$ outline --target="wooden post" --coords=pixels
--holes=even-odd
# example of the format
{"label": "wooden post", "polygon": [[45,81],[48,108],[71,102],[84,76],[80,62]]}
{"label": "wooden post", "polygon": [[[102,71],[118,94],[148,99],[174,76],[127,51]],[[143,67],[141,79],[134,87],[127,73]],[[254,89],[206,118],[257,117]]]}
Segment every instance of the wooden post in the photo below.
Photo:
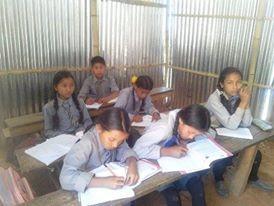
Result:
{"label": "wooden post", "polygon": [[257,61],[259,54],[260,47],[261,41],[262,36],[263,24],[264,19],[266,10],[266,0],[259,0],[257,17],[255,18],[257,19],[256,21],[254,35],[252,42],[251,59],[249,68],[248,79],[248,84],[252,91],[252,86],[254,82],[255,76],[256,71]]}
{"label": "wooden post", "polygon": [[98,22],[97,5],[97,0],[91,0],[91,23],[92,41],[92,49],[91,56],[94,56],[99,55],[99,26]]}
{"label": "wooden post", "polygon": [[230,186],[230,193],[235,194],[233,195],[239,196],[244,192],[249,176],[255,157],[257,150],[257,145],[255,145],[253,146],[248,148],[242,151],[239,155],[240,155],[238,164],[237,164],[235,172],[232,177],[230,183],[229,188]]}

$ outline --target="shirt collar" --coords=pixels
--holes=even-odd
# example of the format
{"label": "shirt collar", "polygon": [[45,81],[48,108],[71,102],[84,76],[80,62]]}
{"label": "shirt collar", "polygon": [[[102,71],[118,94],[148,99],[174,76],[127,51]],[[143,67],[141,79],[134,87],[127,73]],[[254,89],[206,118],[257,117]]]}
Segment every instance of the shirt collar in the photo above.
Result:
{"label": "shirt collar", "polygon": [[102,81],[106,81],[107,79],[105,74],[102,79],[98,79],[94,76],[96,75],[92,75],[92,78],[95,83],[98,82]]}
{"label": "shirt collar", "polygon": [[72,106],[73,102],[72,97],[68,98],[70,99],[65,100],[61,99],[58,95],[57,97],[58,102],[58,106],[66,105],[67,104],[71,106]]}

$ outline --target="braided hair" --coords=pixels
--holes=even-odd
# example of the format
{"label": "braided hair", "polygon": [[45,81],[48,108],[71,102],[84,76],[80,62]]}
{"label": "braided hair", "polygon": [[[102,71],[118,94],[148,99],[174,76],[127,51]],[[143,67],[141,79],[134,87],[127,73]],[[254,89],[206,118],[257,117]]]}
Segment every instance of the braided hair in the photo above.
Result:
{"label": "braided hair", "polygon": [[[62,79],[67,78],[71,78],[75,83],[75,80],[71,73],[68,71],[64,70],[56,73],[53,79],[53,103],[55,111],[55,113],[53,117],[53,124],[55,129],[59,127],[59,123],[58,108],[59,110],[57,95],[58,97],[58,94],[56,90],[54,88],[59,84]],[[75,93],[76,92],[73,92],[72,97],[73,102],[75,105],[79,113],[79,116],[78,123],[81,124],[83,123],[83,113],[80,107],[80,104]]]}
{"label": "braided hair", "polygon": [[[138,88],[140,88],[148,90],[152,90],[153,88],[153,81],[150,77],[146,75],[141,75],[143,76],[139,76],[136,81],[135,84]],[[132,92],[133,100],[133,109],[135,112],[135,106],[136,104],[134,94],[134,88]],[[141,106],[140,111],[143,111],[144,109],[145,103],[145,99],[143,99],[142,102]]]}
{"label": "braided hair", "polygon": [[198,104],[192,104],[194,105],[190,105],[185,108],[182,109],[177,113],[175,123],[173,129],[173,135],[177,135],[178,133],[179,119],[180,119],[187,125],[193,127],[198,130],[204,132],[208,130],[210,126],[211,122],[210,118],[210,114],[208,110],[203,106]]}

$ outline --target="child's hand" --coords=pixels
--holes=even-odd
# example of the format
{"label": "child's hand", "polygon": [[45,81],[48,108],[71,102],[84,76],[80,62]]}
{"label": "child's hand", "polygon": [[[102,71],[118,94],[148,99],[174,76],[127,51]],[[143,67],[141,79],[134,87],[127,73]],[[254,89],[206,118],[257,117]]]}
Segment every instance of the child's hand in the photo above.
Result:
{"label": "child's hand", "polygon": [[159,121],[157,120],[161,119],[161,117],[159,113],[158,112],[154,112],[152,115],[152,121]]}
{"label": "child's hand", "polygon": [[251,93],[248,87],[245,87],[241,88],[239,93],[241,101],[239,107],[244,108],[242,109],[246,109],[248,107],[251,95]]}
{"label": "child's hand", "polygon": [[95,103],[95,99],[94,99],[90,97],[86,99],[85,103],[88,105],[93,105],[91,104]]}
{"label": "child's hand", "polygon": [[136,114],[138,115],[134,115],[132,121],[135,122],[139,122],[143,121],[143,119],[142,115]]}
{"label": "child's hand", "polygon": [[128,162],[128,166],[127,175],[125,180],[125,184],[128,185],[133,185],[137,183],[139,178],[138,171],[137,167],[136,160],[134,157],[130,157],[127,162]]}
{"label": "child's hand", "polygon": [[172,157],[179,158],[186,155],[186,154],[188,150],[186,146],[187,145],[182,144],[180,145],[178,145],[170,147],[165,148],[161,148],[161,156],[170,156]]}
{"label": "child's hand", "polygon": [[102,178],[102,185],[107,188],[114,189],[122,188],[124,185],[124,177],[122,177],[110,176],[112,177],[108,177]]}

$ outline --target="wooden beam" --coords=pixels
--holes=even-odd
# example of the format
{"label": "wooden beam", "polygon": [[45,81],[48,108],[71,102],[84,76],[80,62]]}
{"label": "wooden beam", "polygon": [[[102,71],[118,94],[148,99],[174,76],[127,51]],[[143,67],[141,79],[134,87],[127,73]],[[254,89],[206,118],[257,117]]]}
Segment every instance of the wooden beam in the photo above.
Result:
{"label": "wooden beam", "polygon": [[110,0],[110,1],[123,3],[127,4],[136,5],[150,7],[165,8],[166,6],[166,4],[164,4],[152,2],[141,0]]}
{"label": "wooden beam", "polygon": [[259,0],[257,16],[257,20],[255,23],[255,30],[254,35],[252,40],[251,59],[249,67],[248,78],[248,84],[252,91],[253,84],[254,82],[256,69],[258,56],[259,56],[261,40],[262,36],[263,26],[263,21],[262,19],[264,18],[266,10],[266,0]]}
{"label": "wooden beam", "polygon": [[230,192],[235,195],[238,196],[240,196],[244,191],[246,187],[251,169],[256,155],[257,149],[257,145],[255,145],[253,146],[248,148],[239,153],[240,157],[238,164],[237,164],[235,173],[234,173],[230,182]]}

